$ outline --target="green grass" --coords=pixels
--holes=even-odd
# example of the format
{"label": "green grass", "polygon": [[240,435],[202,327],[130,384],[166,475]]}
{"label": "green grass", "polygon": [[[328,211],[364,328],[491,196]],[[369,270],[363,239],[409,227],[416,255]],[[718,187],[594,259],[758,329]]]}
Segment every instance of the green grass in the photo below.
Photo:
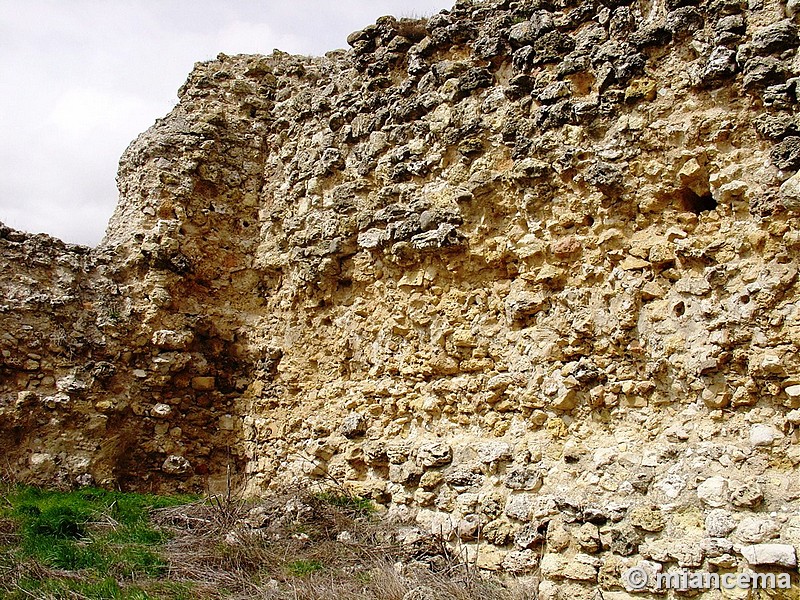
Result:
{"label": "green grass", "polygon": [[[11,600],[18,597],[139,599],[177,596],[150,596],[146,591],[128,583],[134,580],[160,577],[167,570],[167,564],[159,554],[159,548],[167,539],[166,534],[150,525],[150,510],[185,504],[195,499],[187,496],[170,497],[116,492],[92,488],[68,492],[49,491],[26,486],[15,486],[7,491],[0,506],[0,518],[15,523],[16,543],[0,548],[0,565],[39,565],[43,574],[22,576],[12,588],[4,586],[0,579],[0,600]],[[56,569],[72,575],[55,578],[46,576],[47,569]]]}
{"label": "green grass", "polygon": [[14,591],[4,593],[0,588],[0,600],[18,600],[34,598],[73,599],[77,597],[93,600],[153,600],[165,598],[172,600],[190,600],[194,597],[189,586],[176,583],[161,583],[149,586],[145,589],[135,586],[122,587],[112,577],[92,582],[85,582],[66,579],[48,579],[44,580],[29,578],[25,578],[18,582],[18,588]]}
{"label": "green grass", "polygon": [[341,493],[327,492],[315,493],[315,498],[320,501],[348,512],[356,516],[367,516],[375,512],[375,508],[371,500],[356,496]]}
{"label": "green grass", "polygon": [[[435,596],[444,600],[462,600],[478,597],[488,600],[521,600],[534,597],[525,590],[508,594],[495,580],[486,580],[471,568],[461,568],[442,544],[431,545],[422,555],[418,545],[407,549],[393,544],[385,523],[373,517],[377,510],[370,501],[336,489],[323,493],[293,489],[261,500],[255,505],[267,516],[265,528],[253,531],[245,522],[254,505],[246,502],[224,503],[210,499],[201,503],[192,497],[165,497],[87,489],[70,492],[57,492],[0,483],[0,600],[220,600],[259,596],[259,590],[275,600],[305,600],[325,598],[349,598],[353,600],[394,600],[421,586],[432,589]],[[411,561],[424,566],[427,555],[439,559],[436,563],[449,565],[446,571],[420,569],[410,576],[398,574],[394,566],[399,561]],[[307,507],[296,514],[286,514],[289,501]],[[350,540],[339,540],[343,531],[348,532]],[[152,509],[174,507],[153,515]]]}
{"label": "green grass", "polygon": [[317,560],[297,560],[286,564],[286,570],[289,575],[296,577],[304,577],[316,572],[320,571],[324,568],[322,563]]}

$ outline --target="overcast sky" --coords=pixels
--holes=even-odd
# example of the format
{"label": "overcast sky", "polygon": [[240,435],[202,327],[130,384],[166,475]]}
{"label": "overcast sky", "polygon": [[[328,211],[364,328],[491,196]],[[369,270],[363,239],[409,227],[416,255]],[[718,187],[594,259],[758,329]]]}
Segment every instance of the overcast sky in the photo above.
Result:
{"label": "overcast sky", "polygon": [[97,245],[117,201],[115,181],[118,160],[128,143],[176,104],[176,92],[196,62],[213,58],[219,53],[271,53],[274,48],[293,53],[318,55],[346,45],[346,36],[387,14],[398,16],[428,16],[453,5],[451,0],[0,0],[0,222],[30,232],[45,232],[69,242]]}

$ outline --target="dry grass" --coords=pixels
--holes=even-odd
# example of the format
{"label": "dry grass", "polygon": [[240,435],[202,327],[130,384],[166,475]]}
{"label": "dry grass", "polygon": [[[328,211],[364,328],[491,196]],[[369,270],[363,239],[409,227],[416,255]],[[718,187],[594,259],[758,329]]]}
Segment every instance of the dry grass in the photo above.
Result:
{"label": "dry grass", "polygon": [[393,530],[374,516],[332,504],[319,496],[292,490],[253,505],[239,501],[202,503],[159,510],[154,515],[154,521],[174,533],[165,550],[172,580],[191,583],[197,597],[278,600],[332,600],[344,598],[356,600],[526,600],[534,598],[535,582],[509,581],[486,577],[452,557],[441,542],[431,536],[409,546],[398,545]]}
{"label": "dry grass", "polygon": [[[437,537],[429,535],[400,536],[400,529],[380,518],[364,500],[335,493],[322,494],[294,488],[258,501],[216,498],[151,510],[148,525],[159,539],[146,549],[158,554],[166,569],[157,572],[123,576],[110,572],[98,576],[89,570],[58,570],[39,557],[22,553],[19,523],[0,514],[0,599],[51,598],[142,600],[154,599],[171,600],[340,600],[534,600],[537,580],[517,580],[488,576],[460,560],[458,553]],[[97,535],[114,534],[117,523],[109,517],[92,521],[90,530]]]}

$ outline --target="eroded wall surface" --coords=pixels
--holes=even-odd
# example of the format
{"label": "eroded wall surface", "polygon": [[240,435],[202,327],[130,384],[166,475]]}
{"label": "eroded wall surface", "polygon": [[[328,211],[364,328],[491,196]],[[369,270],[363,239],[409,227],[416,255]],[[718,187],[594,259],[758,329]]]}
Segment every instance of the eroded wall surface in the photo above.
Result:
{"label": "eroded wall surface", "polygon": [[331,481],[388,507],[387,516],[409,522],[408,535],[440,534],[484,568],[542,574],[541,597],[626,597],[619,574],[643,560],[649,569],[776,569],[795,573],[799,540],[800,312],[798,294],[800,123],[797,119],[797,4],[770,1],[490,2],[459,3],[427,20],[383,19],[348,38],[351,49],[319,57],[227,55],[195,66],[173,111],[130,145],[119,165],[120,202],[101,246],[92,250],[0,229],[0,430],[6,470],[27,481],[98,484],[148,490],[220,489],[230,477],[252,495],[291,480]]}

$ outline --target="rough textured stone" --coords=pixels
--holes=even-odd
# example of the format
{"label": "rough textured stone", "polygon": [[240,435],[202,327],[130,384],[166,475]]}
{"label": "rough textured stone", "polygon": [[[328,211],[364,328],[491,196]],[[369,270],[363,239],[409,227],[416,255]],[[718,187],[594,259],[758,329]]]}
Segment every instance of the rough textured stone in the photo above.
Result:
{"label": "rough textured stone", "polygon": [[780,196],[781,202],[786,209],[796,213],[800,213],[800,173],[796,173],[785,181],[780,188]]}
{"label": "rough textured stone", "polygon": [[656,507],[642,507],[633,508],[629,514],[630,522],[636,527],[648,532],[654,532],[662,530],[665,525],[665,520],[660,510]]}
{"label": "rough textured stone", "polygon": [[452,461],[452,448],[447,444],[440,441],[436,441],[423,444],[418,449],[416,455],[418,464],[425,468],[447,465]]}
{"label": "rough textured stone", "polygon": [[706,529],[710,537],[725,537],[736,528],[737,523],[733,518],[730,512],[722,509],[715,509],[710,511],[706,517],[705,522]]}
{"label": "rough textured stone", "polygon": [[413,22],[384,18],[349,37],[350,48],[321,57],[225,55],[197,64],[180,90],[176,107],[128,147],[118,169],[120,200],[103,242],[92,250],[0,227],[0,450],[16,478],[41,485],[92,481],[108,488],[223,492],[230,481],[247,496],[290,485],[339,483],[348,493],[372,499],[388,519],[413,524],[415,544],[431,536],[487,568],[534,574],[542,555],[540,595],[551,599],[620,594],[620,574],[642,555],[663,569],[743,567],[739,547],[797,540],[800,384],[800,260],[797,100],[797,44],[792,3],[671,0],[649,12],[625,2],[554,4],[491,1],[456,4],[451,11]]}
{"label": "rough textured stone", "polygon": [[755,51],[759,53],[769,53],[779,51],[797,46],[797,29],[793,22],[789,20],[784,20],[759,29],[753,33],[752,46]]}
{"label": "rough textured stone", "polygon": [[169,475],[183,475],[191,472],[192,468],[190,462],[184,457],[173,455],[169,455],[162,465],[162,470]]}

